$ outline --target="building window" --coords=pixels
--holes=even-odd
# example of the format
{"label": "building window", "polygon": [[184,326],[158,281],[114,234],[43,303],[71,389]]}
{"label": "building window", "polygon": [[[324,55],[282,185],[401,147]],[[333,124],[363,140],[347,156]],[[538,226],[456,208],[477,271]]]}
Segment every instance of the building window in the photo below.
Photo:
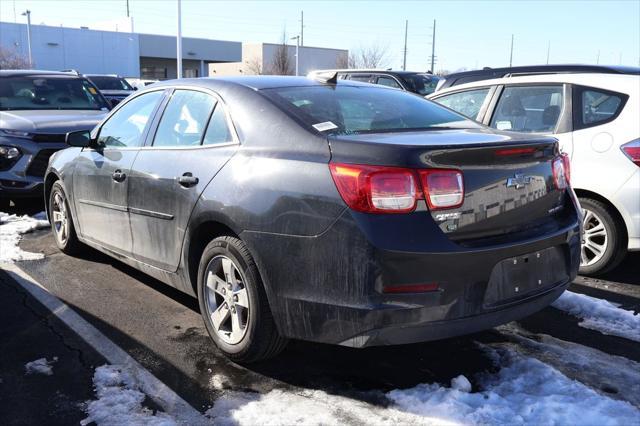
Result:
{"label": "building window", "polygon": [[197,78],[198,76],[198,70],[196,69],[184,69],[184,77],[187,78]]}
{"label": "building window", "polygon": [[168,78],[167,69],[166,67],[141,67],[141,78],[145,79],[162,80]]}

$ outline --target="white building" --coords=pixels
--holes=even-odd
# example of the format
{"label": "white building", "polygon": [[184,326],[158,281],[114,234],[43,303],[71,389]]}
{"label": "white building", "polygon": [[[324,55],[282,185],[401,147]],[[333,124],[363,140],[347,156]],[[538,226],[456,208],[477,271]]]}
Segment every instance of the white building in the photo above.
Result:
{"label": "white building", "polygon": [[[241,62],[219,63],[209,63],[209,76],[274,74],[278,73],[274,64],[279,51],[284,45],[268,43],[242,43],[242,58]],[[299,75],[305,75],[312,70],[323,69],[341,68],[346,67],[348,50],[302,46],[299,49]],[[285,45],[289,67],[288,74],[295,75],[296,45]]]}

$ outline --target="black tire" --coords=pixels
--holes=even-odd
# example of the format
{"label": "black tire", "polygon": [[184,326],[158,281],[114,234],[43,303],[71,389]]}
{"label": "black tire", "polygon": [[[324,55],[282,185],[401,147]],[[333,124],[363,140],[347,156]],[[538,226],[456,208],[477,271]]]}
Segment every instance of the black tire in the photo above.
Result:
{"label": "black tire", "polygon": [[[279,335],[270,309],[265,291],[256,265],[246,246],[240,239],[228,236],[221,236],[211,241],[205,248],[201,257],[198,272],[198,296],[201,313],[208,332],[218,348],[229,358],[235,361],[245,363],[255,362],[273,357],[280,353],[286,345],[287,340]],[[249,307],[245,324],[243,336],[239,342],[231,344],[224,340],[224,334],[215,329],[211,316],[211,310],[210,297],[221,297],[206,291],[206,275],[220,258],[226,258],[232,261],[240,276],[241,286],[247,290]],[[224,305],[224,300],[218,305]]]}
{"label": "black tire", "polygon": [[[587,198],[580,198],[580,202],[584,213],[592,212],[602,223],[606,232],[607,240],[603,255],[598,260],[588,265],[584,265],[585,247],[585,242],[589,238],[585,235],[581,249],[581,265],[579,270],[579,274],[593,276],[600,275],[612,270],[620,264],[624,258],[627,252],[627,238],[625,226],[612,209],[606,204],[598,200]],[[595,253],[588,248],[586,255]],[[585,227],[589,225],[585,222]]]}
{"label": "black tire", "polygon": [[[78,240],[66,195],[60,182],[56,181],[53,185],[49,195],[48,206],[49,219],[52,227],[52,232],[57,246],[64,254],[73,255],[79,253],[82,249],[82,243]],[[61,227],[54,221],[54,212],[60,211],[56,204],[56,197],[61,197],[61,202],[64,203],[65,213],[66,238],[62,237]]]}

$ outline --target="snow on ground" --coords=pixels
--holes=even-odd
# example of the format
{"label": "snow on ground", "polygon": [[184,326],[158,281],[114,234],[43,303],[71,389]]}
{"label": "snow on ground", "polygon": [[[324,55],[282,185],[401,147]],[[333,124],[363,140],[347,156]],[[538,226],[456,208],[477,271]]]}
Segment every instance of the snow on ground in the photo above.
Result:
{"label": "snow on ground", "polygon": [[628,359],[620,356],[610,355],[601,351],[578,344],[562,340],[546,335],[533,335],[511,324],[497,328],[502,334],[511,337],[514,343],[506,345],[525,355],[532,356],[558,370],[568,377],[579,381],[593,389],[598,389],[616,399],[624,400],[640,408],[640,363]]}
{"label": "snow on ground", "polygon": [[499,345],[495,348],[485,347],[500,369],[494,374],[485,373],[477,378],[478,392],[471,392],[471,384],[465,376],[459,376],[453,379],[450,386],[435,384],[421,384],[416,387],[388,392],[386,396],[390,403],[388,407],[373,406],[365,402],[312,390],[289,391],[275,390],[265,394],[232,392],[220,397],[206,414],[217,424],[238,424],[242,425],[265,424],[321,424],[326,425],[352,423],[361,424],[506,424],[513,425],[536,424],[625,425],[637,424],[640,417],[640,410],[628,402],[613,399],[586,386],[582,383],[567,377],[554,368],[536,359]]}
{"label": "snow on ground", "polygon": [[613,335],[640,342],[640,315],[636,315],[631,311],[622,309],[608,301],[568,291],[566,291],[551,305],[556,308],[565,311],[574,316],[581,318],[580,326],[598,331],[604,334]]}
{"label": "snow on ground", "polygon": [[42,358],[29,362],[25,366],[26,374],[34,374],[53,375],[53,370],[51,364],[57,361],[59,359],[54,356],[52,361],[48,361],[46,358]]}
{"label": "snow on ground", "polygon": [[172,426],[177,424],[173,418],[165,413],[154,413],[150,410],[141,406],[146,396],[139,389],[135,379],[126,369],[111,365],[104,365],[95,369],[93,380],[98,400],[89,401],[86,409],[88,417],[80,423],[84,426],[94,422],[98,425],[127,425]]}
{"label": "snow on ground", "polygon": [[26,215],[20,216],[0,212],[0,262],[11,262],[25,260],[34,260],[43,258],[43,254],[26,252],[17,247],[22,235],[37,229],[48,227],[49,223],[44,212],[39,213],[32,217]]}

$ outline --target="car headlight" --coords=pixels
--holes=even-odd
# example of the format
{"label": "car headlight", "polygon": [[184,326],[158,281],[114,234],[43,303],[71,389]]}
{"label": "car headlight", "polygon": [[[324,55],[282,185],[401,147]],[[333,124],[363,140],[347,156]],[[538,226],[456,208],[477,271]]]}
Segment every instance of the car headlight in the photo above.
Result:
{"label": "car headlight", "polygon": [[14,147],[4,146],[0,146],[0,157],[7,160],[11,160],[20,157],[21,153],[19,149]]}
{"label": "car headlight", "polygon": [[22,138],[31,139],[33,135],[31,133],[24,131],[9,129],[0,129],[0,136],[10,137],[17,138]]}

